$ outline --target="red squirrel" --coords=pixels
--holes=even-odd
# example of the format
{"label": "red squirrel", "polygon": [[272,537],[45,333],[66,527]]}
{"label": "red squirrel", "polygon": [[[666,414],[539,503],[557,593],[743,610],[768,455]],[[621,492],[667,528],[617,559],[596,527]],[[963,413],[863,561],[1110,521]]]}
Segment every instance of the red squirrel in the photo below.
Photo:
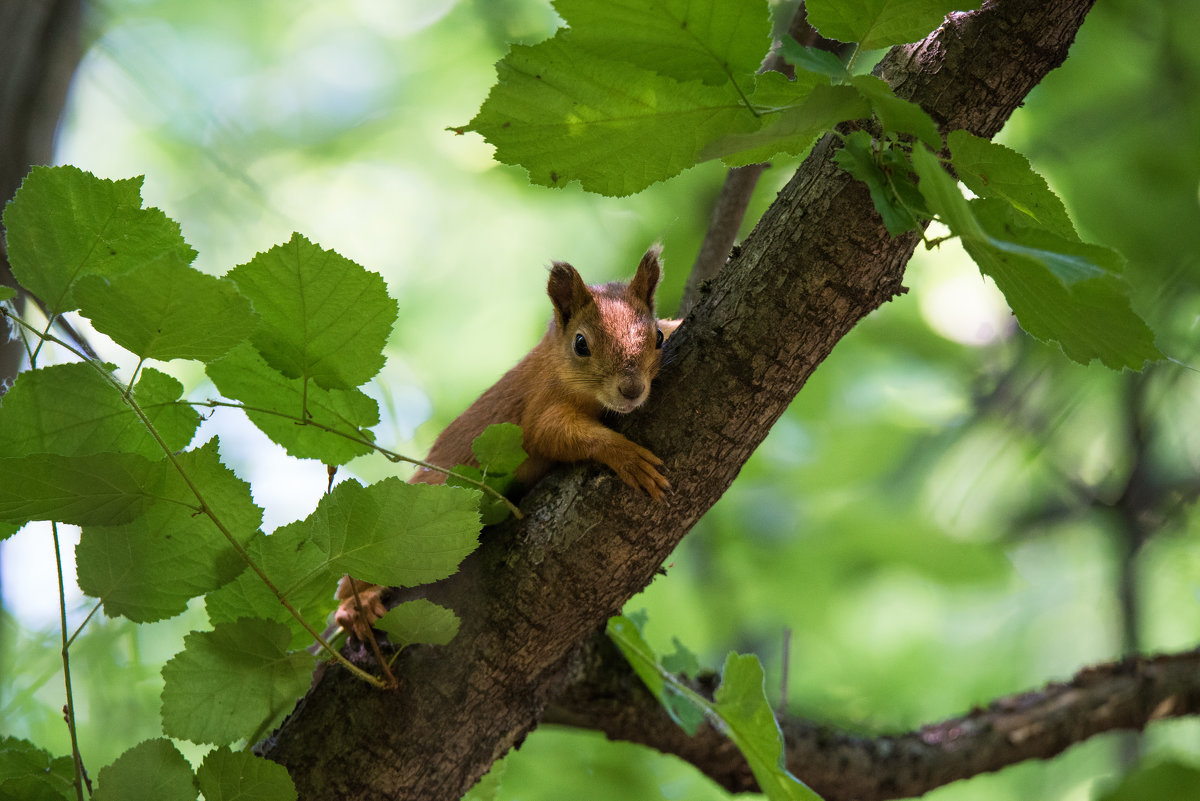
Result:
{"label": "red squirrel", "polygon": [[[622,481],[660,501],[670,484],[658,469],[663,463],[654,453],[604,425],[599,418],[607,412],[628,413],[644,403],[660,366],[663,342],[680,325],[678,320],[658,320],[655,315],[655,291],[660,278],[659,245],[644,254],[631,281],[587,286],[571,264],[554,262],[546,288],[553,306],[553,317],[541,341],[438,436],[426,461],[443,468],[477,464],[470,444],[489,424],[511,422],[521,426],[527,460],[517,469],[516,480],[525,487],[536,483],[555,463],[593,460],[609,466]],[[383,587],[358,582],[345,575],[339,585],[336,624],[363,639],[372,622],[384,614]],[[441,484],[447,479],[443,472],[420,468],[409,483]]]}

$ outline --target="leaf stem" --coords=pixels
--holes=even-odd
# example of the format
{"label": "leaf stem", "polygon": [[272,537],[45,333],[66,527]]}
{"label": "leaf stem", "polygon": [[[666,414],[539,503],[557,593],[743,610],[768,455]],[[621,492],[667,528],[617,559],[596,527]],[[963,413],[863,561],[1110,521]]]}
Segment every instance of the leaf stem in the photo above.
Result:
{"label": "leaf stem", "polygon": [[302,420],[288,414],[271,409],[249,406],[239,402],[210,400],[206,401],[191,401],[191,405],[212,408],[224,407],[277,416],[294,422],[300,425],[307,425],[341,437],[374,450],[392,462],[407,462],[420,467],[458,478],[497,498],[507,506],[516,519],[522,519],[523,515],[519,508],[500,492],[483,481],[470,478],[454,471],[425,461],[400,454],[383,447],[363,437],[350,434],[314,420]]}
{"label": "leaf stem", "polygon": [[59,589],[60,627],[62,642],[61,656],[63,665],[66,703],[64,708],[66,724],[70,735],[75,776],[74,784],[78,801],[84,801],[84,783],[89,783],[88,792],[91,793],[90,784],[87,779],[78,745],[69,660],[69,649],[70,641],[67,635],[67,627],[65,593],[60,544],[57,523],[52,521],[51,525]]}
{"label": "leaf stem", "polygon": [[97,602],[92,609],[67,641],[66,645],[69,647],[79,635],[92,618],[101,607],[103,601],[97,601]]}
{"label": "leaf stem", "polygon": [[46,332],[39,332],[22,319],[13,315],[11,319],[37,333],[43,342],[50,341],[66,349],[94,368],[109,384],[122,393],[123,400],[138,417],[172,464],[196,499],[199,505],[198,509],[210,519],[238,555],[264,583],[284,607],[314,639],[321,648],[355,675],[380,689],[385,686],[384,681],[355,665],[326,641],[321,635],[291,604],[286,597],[270,580],[213,510],[181,464],[175,454],[159,433],[135,399],[125,393],[125,387],[105,367],[62,340]]}

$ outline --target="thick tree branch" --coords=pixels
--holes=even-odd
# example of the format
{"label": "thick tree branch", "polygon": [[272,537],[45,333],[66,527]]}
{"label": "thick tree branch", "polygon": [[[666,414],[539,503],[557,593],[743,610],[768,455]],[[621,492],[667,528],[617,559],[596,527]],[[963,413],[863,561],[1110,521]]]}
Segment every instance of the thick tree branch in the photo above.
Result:
{"label": "thick tree branch", "polygon": [[[788,768],[829,801],[875,801],[918,796],[946,784],[1031,759],[1047,759],[1094,735],[1116,730],[1140,730],[1157,719],[1200,714],[1200,651],[1147,658],[1136,657],[1083,669],[1069,681],[995,700],[985,708],[977,707],[966,714],[899,735],[865,736],[795,717],[781,718]],[[759,791],[747,763],[726,737],[706,723],[690,738],[667,714],[606,637],[597,636],[581,656],[577,679],[546,713],[542,722],[597,729],[611,738],[644,744],[688,761],[732,793]],[[711,698],[712,684],[703,677],[692,687]]]}
{"label": "thick tree branch", "polygon": [[[836,140],[830,137],[820,142],[667,346],[674,361],[663,373],[647,406],[621,428],[662,457],[674,491],[659,505],[631,492],[600,467],[580,467],[551,474],[525,500],[526,518],[492,529],[456,577],[429,588],[430,597],[455,609],[464,621],[458,637],[445,647],[405,649],[395,666],[402,685],[396,692],[380,693],[337,669],[329,669],[262,751],[289,769],[304,799],[458,799],[491,764],[535,727],[544,709],[567,685],[578,646],[645,585],[692,525],[725,492],[743,464],[833,346],[864,316],[903,290],[903,270],[918,237],[889,238],[864,188],[831,162]],[[882,70],[886,78],[950,127],[990,137],[1048,71],[1062,62],[1090,1],[998,0],[971,14],[956,15],[924,42],[893,51]]]}

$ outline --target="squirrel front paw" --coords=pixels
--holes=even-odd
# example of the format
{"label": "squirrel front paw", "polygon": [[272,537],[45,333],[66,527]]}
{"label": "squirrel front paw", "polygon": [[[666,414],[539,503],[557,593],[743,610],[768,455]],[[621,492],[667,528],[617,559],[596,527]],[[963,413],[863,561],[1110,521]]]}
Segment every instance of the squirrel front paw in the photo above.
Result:
{"label": "squirrel front paw", "polygon": [[653,452],[626,439],[624,446],[608,464],[622,481],[632,487],[644,490],[656,501],[661,501],[666,490],[670,488],[670,482],[657,470],[664,463]]}
{"label": "squirrel front paw", "polygon": [[[334,615],[335,624],[361,641],[366,641],[373,623],[385,614],[387,610],[382,598],[384,587],[355,581],[347,576],[343,581],[343,586],[339,587],[339,597],[343,598]],[[352,587],[357,589],[358,603],[356,603]]]}

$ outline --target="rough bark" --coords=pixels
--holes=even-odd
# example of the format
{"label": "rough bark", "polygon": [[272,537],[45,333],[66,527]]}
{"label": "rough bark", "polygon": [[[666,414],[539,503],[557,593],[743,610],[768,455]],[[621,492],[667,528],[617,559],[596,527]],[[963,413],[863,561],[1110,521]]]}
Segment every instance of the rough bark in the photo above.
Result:
{"label": "rough bark", "polygon": [[[714,281],[668,346],[669,360],[645,409],[624,422],[623,431],[661,456],[674,490],[658,505],[626,489],[601,468],[578,467],[553,473],[523,501],[526,518],[491,529],[457,576],[429,590],[430,597],[455,609],[464,621],[458,637],[444,648],[406,649],[395,666],[402,686],[394,692],[377,692],[340,669],[327,669],[292,716],[262,749],[289,769],[304,799],[458,799],[495,760],[522,739],[575,674],[582,644],[648,582],[691,526],[721,495],[820,362],[860,319],[902,291],[903,272],[918,237],[889,238],[864,188],[832,164],[835,138],[819,142],[734,258]],[[1048,71],[1060,64],[1091,3],[1084,0],[996,0],[975,13],[955,15],[924,42],[893,50],[880,71],[904,95],[926,107],[943,125],[990,137]]]}

